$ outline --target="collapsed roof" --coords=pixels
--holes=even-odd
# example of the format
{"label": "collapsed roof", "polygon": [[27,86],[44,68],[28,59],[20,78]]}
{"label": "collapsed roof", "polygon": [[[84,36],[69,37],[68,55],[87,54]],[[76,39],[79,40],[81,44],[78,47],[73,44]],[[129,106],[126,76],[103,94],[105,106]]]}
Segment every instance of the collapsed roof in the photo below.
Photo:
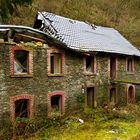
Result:
{"label": "collapsed roof", "polygon": [[40,30],[25,26],[13,25],[0,25],[0,39],[3,39],[4,41],[8,41],[8,39],[13,39],[14,42],[20,43],[21,41],[26,42],[31,42],[33,41],[46,43],[50,42],[54,42],[58,44],[61,44],[61,42],[56,40],[56,39],[48,35],[42,31],[40,31]]}
{"label": "collapsed roof", "polygon": [[137,49],[130,43],[116,30],[112,28],[110,28],[98,26],[80,21],[74,20],[60,16],[51,13],[45,12],[38,12],[34,26],[34,28],[38,29],[44,32],[48,35],[65,44],[69,48],[80,51],[95,52],[100,52],[115,53],[129,55],[140,56],[140,51]]}

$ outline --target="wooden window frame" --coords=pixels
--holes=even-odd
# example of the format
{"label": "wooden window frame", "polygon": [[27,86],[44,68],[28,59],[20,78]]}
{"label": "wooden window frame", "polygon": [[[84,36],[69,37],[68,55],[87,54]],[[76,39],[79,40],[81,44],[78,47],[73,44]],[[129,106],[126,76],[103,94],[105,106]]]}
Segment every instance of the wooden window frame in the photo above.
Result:
{"label": "wooden window frame", "polygon": [[[64,72],[65,60],[65,56],[64,51],[58,49],[53,47],[53,48],[48,49],[47,58],[48,67],[47,65],[48,72],[48,76],[64,76]],[[60,54],[61,56],[61,73],[51,73],[51,61],[50,63],[51,58],[51,54]]]}
{"label": "wooden window frame", "polygon": [[[11,77],[32,77],[33,75],[33,50],[25,48],[24,46],[12,46],[10,49],[10,69]],[[18,50],[23,51],[27,51],[28,53],[28,61],[27,59],[28,63],[28,73],[20,73],[16,74],[14,71],[14,57],[15,51],[17,51]]]}

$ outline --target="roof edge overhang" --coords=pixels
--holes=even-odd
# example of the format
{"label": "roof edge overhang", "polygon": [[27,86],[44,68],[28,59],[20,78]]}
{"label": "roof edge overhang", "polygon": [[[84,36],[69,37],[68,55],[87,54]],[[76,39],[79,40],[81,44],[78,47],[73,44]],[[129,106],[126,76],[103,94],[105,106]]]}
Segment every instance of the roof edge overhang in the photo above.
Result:
{"label": "roof edge overhang", "polygon": [[[114,53],[111,49],[111,51],[102,51],[104,50],[100,51],[99,50],[97,51],[98,50],[93,51],[85,50],[87,49],[82,49],[77,47],[73,47],[73,48],[68,46],[68,45],[57,39],[51,36],[44,32],[37,29],[32,28],[32,27],[17,25],[0,25],[0,32],[6,32],[7,35],[9,31],[14,30],[20,30],[26,32],[31,32],[36,34],[40,34],[46,37],[47,40],[44,40],[44,42],[47,42],[51,44],[55,44],[60,46],[60,47],[70,50],[74,50],[72,51],[78,52],[84,54],[86,53],[91,54],[103,53],[108,54],[108,53],[111,54],[122,55],[135,56],[140,57],[140,55],[135,55],[127,53],[126,54],[119,52],[115,52],[114,50]],[[8,45],[8,42],[4,42],[7,43]]]}

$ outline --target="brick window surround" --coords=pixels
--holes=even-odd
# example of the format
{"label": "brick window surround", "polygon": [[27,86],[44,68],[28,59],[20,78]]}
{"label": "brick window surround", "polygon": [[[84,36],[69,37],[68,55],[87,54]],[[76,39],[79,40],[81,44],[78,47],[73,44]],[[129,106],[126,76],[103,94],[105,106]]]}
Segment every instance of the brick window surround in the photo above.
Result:
{"label": "brick window surround", "polygon": [[61,115],[65,114],[64,113],[64,109],[65,107],[64,108],[65,104],[64,92],[62,91],[55,91],[53,92],[49,92],[48,95],[48,116],[51,116],[51,97],[56,96],[61,96],[61,104],[60,102],[61,106]]}
{"label": "brick window surround", "polygon": [[[48,67],[47,65],[48,72],[48,76],[64,76],[64,72],[65,62],[65,56],[64,51],[58,49],[54,47],[50,48],[47,50],[47,61]],[[62,55],[61,56],[61,72],[59,73],[53,73],[52,75],[51,70],[51,61],[50,63],[51,58],[51,54],[56,54],[54,53]]]}
{"label": "brick window surround", "polygon": [[20,95],[12,96],[10,99],[10,104],[11,112],[11,116],[12,120],[15,120],[15,101],[16,101],[24,99],[28,99],[29,100],[28,107],[29,114],[29,118],[32,118],[33,112],[33,96],[31,95],[26,94],[22,94]]}
{"label": "brick window surround", "polygon": [[[92,74],[96,74],[96,57],[94,56],[85,56],[84,59],[84,74],[88,75]],[[91,67],[91,72],[89,71],[87,71],[87,63],[86,65],[87,58],[91,59],[91,64],[92,62]]]}
{"label": "brick window surround", "polygon": [[[129,83],[126,87],[126,103],[135,103],[135,95],[136,97],[135,92],[135,86],[130,84]],[[129,95],[130,94],[132,95]],[[130,96],[131,96],[131,97],[130,98]]]}
{"label": "brick window surround", "polygon": [[128,57],[126,59],[126,71],[132,73],[133,73],[135,69],[134,62],[134,58]]}
{"label": "brick window surround", "polygon": [[[15,46],[17,45],[13,46],[10,48],[10,69],[11,77],[32,77],[33,73],[33,50],[28,48],[26,48],[23,46]],[[15,51],[18,51],[16,50],[21,51],[27,51],[28,52],[27,65],[28,68],[27,73],[20,73],[18,74],[14,72],[14,57]]]}

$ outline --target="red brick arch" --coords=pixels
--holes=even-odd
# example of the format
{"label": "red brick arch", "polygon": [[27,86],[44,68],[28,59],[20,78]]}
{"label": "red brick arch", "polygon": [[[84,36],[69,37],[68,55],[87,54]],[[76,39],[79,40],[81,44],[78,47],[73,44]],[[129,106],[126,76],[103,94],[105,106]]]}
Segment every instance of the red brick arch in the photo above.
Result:
{"label": "red brick arch", "polygon": [[10,99],[10,104],[11,112],[11,116],[12,120],[15,120],[15,101],[22,99],[28,99],[29,101],[29,107],[28,105],[29,109],[28,107],[29,111],[29,118],[32,118],[33,112],[33,96],[31,95],[26,94],[22,94],[20,95],[12,96]]}
{"label": "red brick arch", "polygon": [[48,95],[48,116],[52,115],[51,114],[51,97],[53,96],[60,95],[61,97],[61,114],[64,114],[64,104],[65,106],[64,92],[62,91],[56,91],[52,92],[49,92]]}

